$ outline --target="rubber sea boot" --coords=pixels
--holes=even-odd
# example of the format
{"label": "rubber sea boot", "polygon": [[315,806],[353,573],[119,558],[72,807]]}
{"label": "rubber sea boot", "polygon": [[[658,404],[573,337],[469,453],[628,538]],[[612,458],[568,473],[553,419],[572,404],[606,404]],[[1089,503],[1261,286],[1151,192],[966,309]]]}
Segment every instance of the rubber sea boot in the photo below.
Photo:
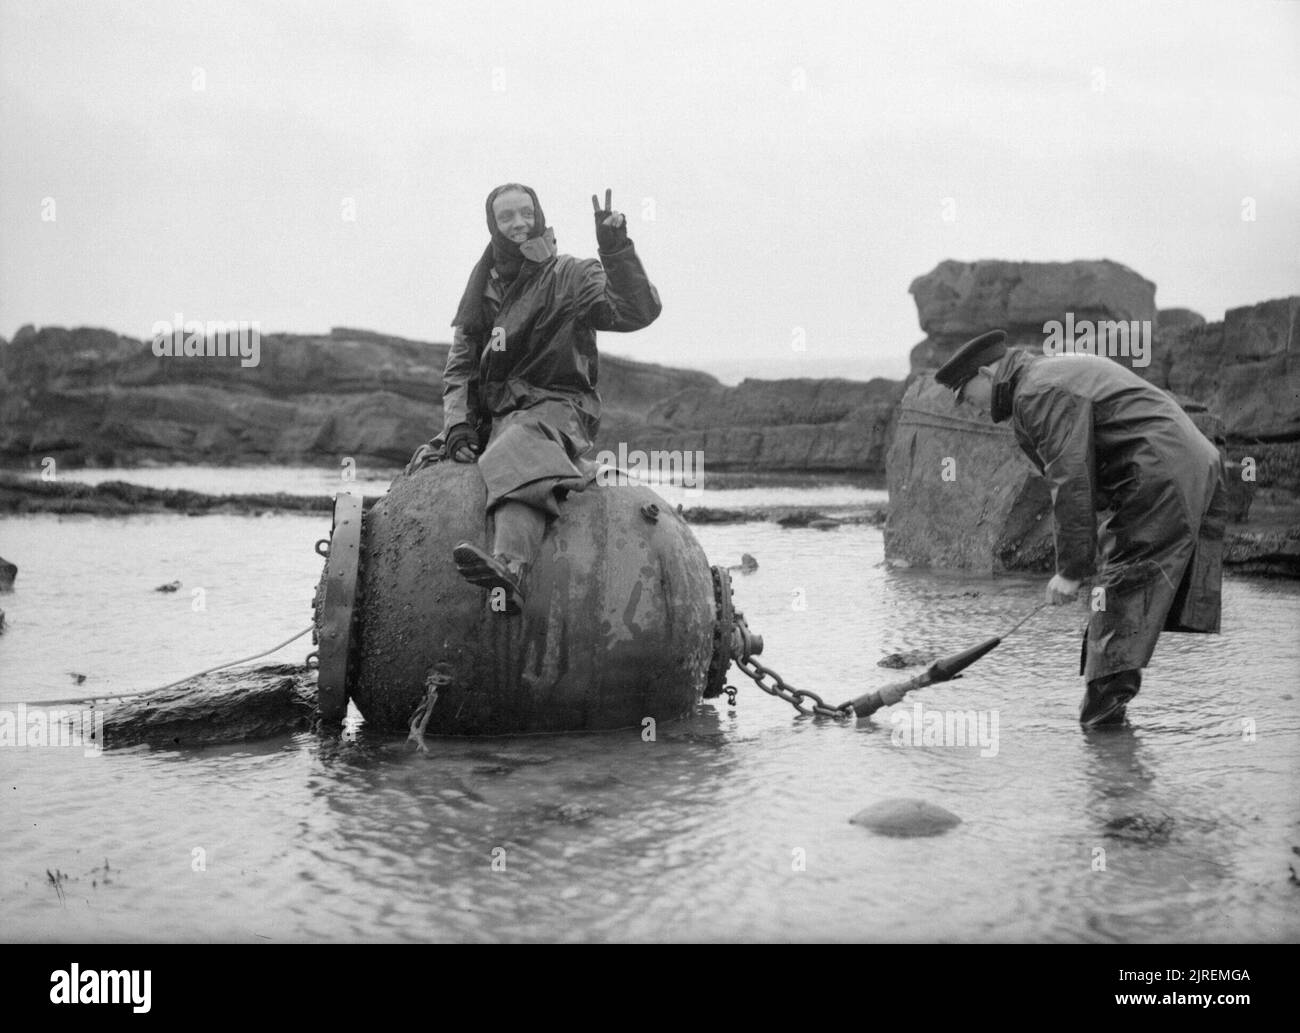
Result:
{"label": "rubber sea boot", "polygon": [[512,563],[504,557],[491,556],[478,547],[468,542],[461,542],[453,549],[453,557],[459,573],[468,582],[492,592],[500,589],[503,602],[500,612],[511,615],[520,613],[525,599],[522,584],[526,568]]}
{"label": "rubber sea boot", "polygon": [[1123,724],[1126,718],[1126,704],[1139,692],[1141,681],[1141,670],[1134,669],[1122,671],[1088,682],[1080,710],[1080,723],[1086,729],[1117,726]]}

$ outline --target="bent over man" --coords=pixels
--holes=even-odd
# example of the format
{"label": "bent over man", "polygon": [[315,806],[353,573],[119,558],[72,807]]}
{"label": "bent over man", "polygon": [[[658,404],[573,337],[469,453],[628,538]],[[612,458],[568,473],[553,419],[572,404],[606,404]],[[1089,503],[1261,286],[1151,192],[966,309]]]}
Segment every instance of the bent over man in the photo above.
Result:
{"label": "bent over man", "polygon": [[1082,581],[1096,573],[1095,586],[1102,589],[1084,637],[1080,674],[1087,680],[1079,718],[1085,728],[1121,723],[1161,631],[1217,633],[1220,625],[1222,545],[1228,508],[1220,453],[1169,395],[1109,358],[1084,355],[1045,357],[1005,348],[1006,333],[998,329],[968,342],[936,373],[936,381],[954,390],[957,400],[1001,423],[1009,419],[1019,446],[1049,483],[1054,516],[1057,572],[1047,586],[1048,601],[1058,605],[1075,597]]}
{"label": "bent over man", "polygon": [[[662,311],[658,293],[647,277],[626,230],[625,216],[611,209],[611,191],[606,191],[604,208],[593,194],[599,261],[558,254],[538,198],[530,187],[508,182],[489,193],[485,205],[490,242],[471,274],[453,323],[455,332],[444,373],[444,454],[458,462],[478,462],[487,487],[486,509],[495,518],[491,553],[463,541],[452,554],[461,576],[482,588],[503,590],[506,613],[518,613],[523,603],[526,578],[544,536],[547,519],[559,516],[559,502],[568,492],[583,490],[595,476],[595,464],[586,458],[600,425],[596,331],[635,331],[651,324]],[[408,469],[417,468],[426,457],[418,451]]]}

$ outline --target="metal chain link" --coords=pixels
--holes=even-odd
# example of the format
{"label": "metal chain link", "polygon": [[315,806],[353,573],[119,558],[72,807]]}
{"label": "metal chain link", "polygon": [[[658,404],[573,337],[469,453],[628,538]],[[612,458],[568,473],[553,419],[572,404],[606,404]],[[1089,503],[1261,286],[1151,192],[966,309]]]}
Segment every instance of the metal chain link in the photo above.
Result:
{"label": "metal chain link", "polygon": [[[752,657],[734,660],[736,664],[764,692],[788,702],[803,714],[811,714],[843,720],[855,717],[851,701],[832,708],[815,692],[795,688],[785,681],[778,673],[758,662]],[[811,710],[803,706],[804,700],[811,700]],[[768,679],[776,684],[767,684]]]}

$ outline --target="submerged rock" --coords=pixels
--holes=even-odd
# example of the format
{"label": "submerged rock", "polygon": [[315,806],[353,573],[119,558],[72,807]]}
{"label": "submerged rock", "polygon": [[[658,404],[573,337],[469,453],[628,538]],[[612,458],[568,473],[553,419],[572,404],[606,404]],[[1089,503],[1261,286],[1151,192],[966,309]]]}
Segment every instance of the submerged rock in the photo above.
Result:
{"label": "submerged rock", "polygon": [[1146,845],[1163,845],[1169,842],[1175,825],[1174,817],[1167,815],[1156,815],[1134,814],[1121,816],[1108,821],[1104,827],[1106,836]]}
{"label": "submerged rock", "polygon": [[564,824],[585,824],[594,818],[603,814],[600,810],[585,804],[573,802],[548,807],[546,811],[546,818]]}
{"label": "submerged rock", "polygon": [[878,802],[861,810],[850,819],[851,823],[860,825],[880,834],[899,837],[927,836],[940,834],[961,823],[961,819],[950,811],[919,799],[897,798]]}
{"label": "submerged rock", "polygon": [[188,747],[251,741],[311,728],[315,719],[315,685],[311,673],[300,666],[279,664],[204,674],[171,688],[157,690],[110,704],[104,711],[101,745],[106,750],[141,745],[161,747]]}
{"label": "submerged rock", "polygon": [[901,669],[906,667],[927,664],[936,659],[936,655],[930,652],[916,651],[907,651],[889,654],[877,662],[877,666],[894,669]]}
{"label": "submerged rock", "polygon": [[1224,541],[1224,564],[1243,574],[1253,575],[1300,578],[1300,524],[1286,529],[1259,530],[1240,528],[1230,531]]}
{"label": "submerged rock", "polygon": [[793,511],[777,519],[778,525],[784,528],[816,526],[820,523],[827,522],[831,519],[819,511],[802,509]]}
{"label": "submerged rock", "polygon": [[506,767],[512,769],[524,766],[535,765],[542,765],[550,763],[555,759],[552,755],[515,753],[501,751],[473,750],[466,755],[472,758],[489,762],[493,765]]}

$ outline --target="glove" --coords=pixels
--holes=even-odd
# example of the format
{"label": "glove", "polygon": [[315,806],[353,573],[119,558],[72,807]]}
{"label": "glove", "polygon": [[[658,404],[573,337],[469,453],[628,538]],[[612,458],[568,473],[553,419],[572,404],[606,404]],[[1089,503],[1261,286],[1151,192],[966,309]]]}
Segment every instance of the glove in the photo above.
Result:
{"label": "glove", "polygon": [[1054,605],[1061,605],[1074,599],[1082,582],[1070,580],[1058,574],[1051,579],[1047,586],[1046,593],[1047,601]]}
{"label": "glove", "polygon": [[444,455],[458,462],[466,463],[475,462],[479,451],[476,433],[467,422],[455,426],[446,434],[446,442]]}
{"label": "glove", "polygon": [[607,188],[604,209],[600,206],[597,195],[592,195],[597,240],[599,251],[610,253],[622,250],[629,242],[626,229],[626,219],[622,213],[613,212],[611,206],[611,190]]}

